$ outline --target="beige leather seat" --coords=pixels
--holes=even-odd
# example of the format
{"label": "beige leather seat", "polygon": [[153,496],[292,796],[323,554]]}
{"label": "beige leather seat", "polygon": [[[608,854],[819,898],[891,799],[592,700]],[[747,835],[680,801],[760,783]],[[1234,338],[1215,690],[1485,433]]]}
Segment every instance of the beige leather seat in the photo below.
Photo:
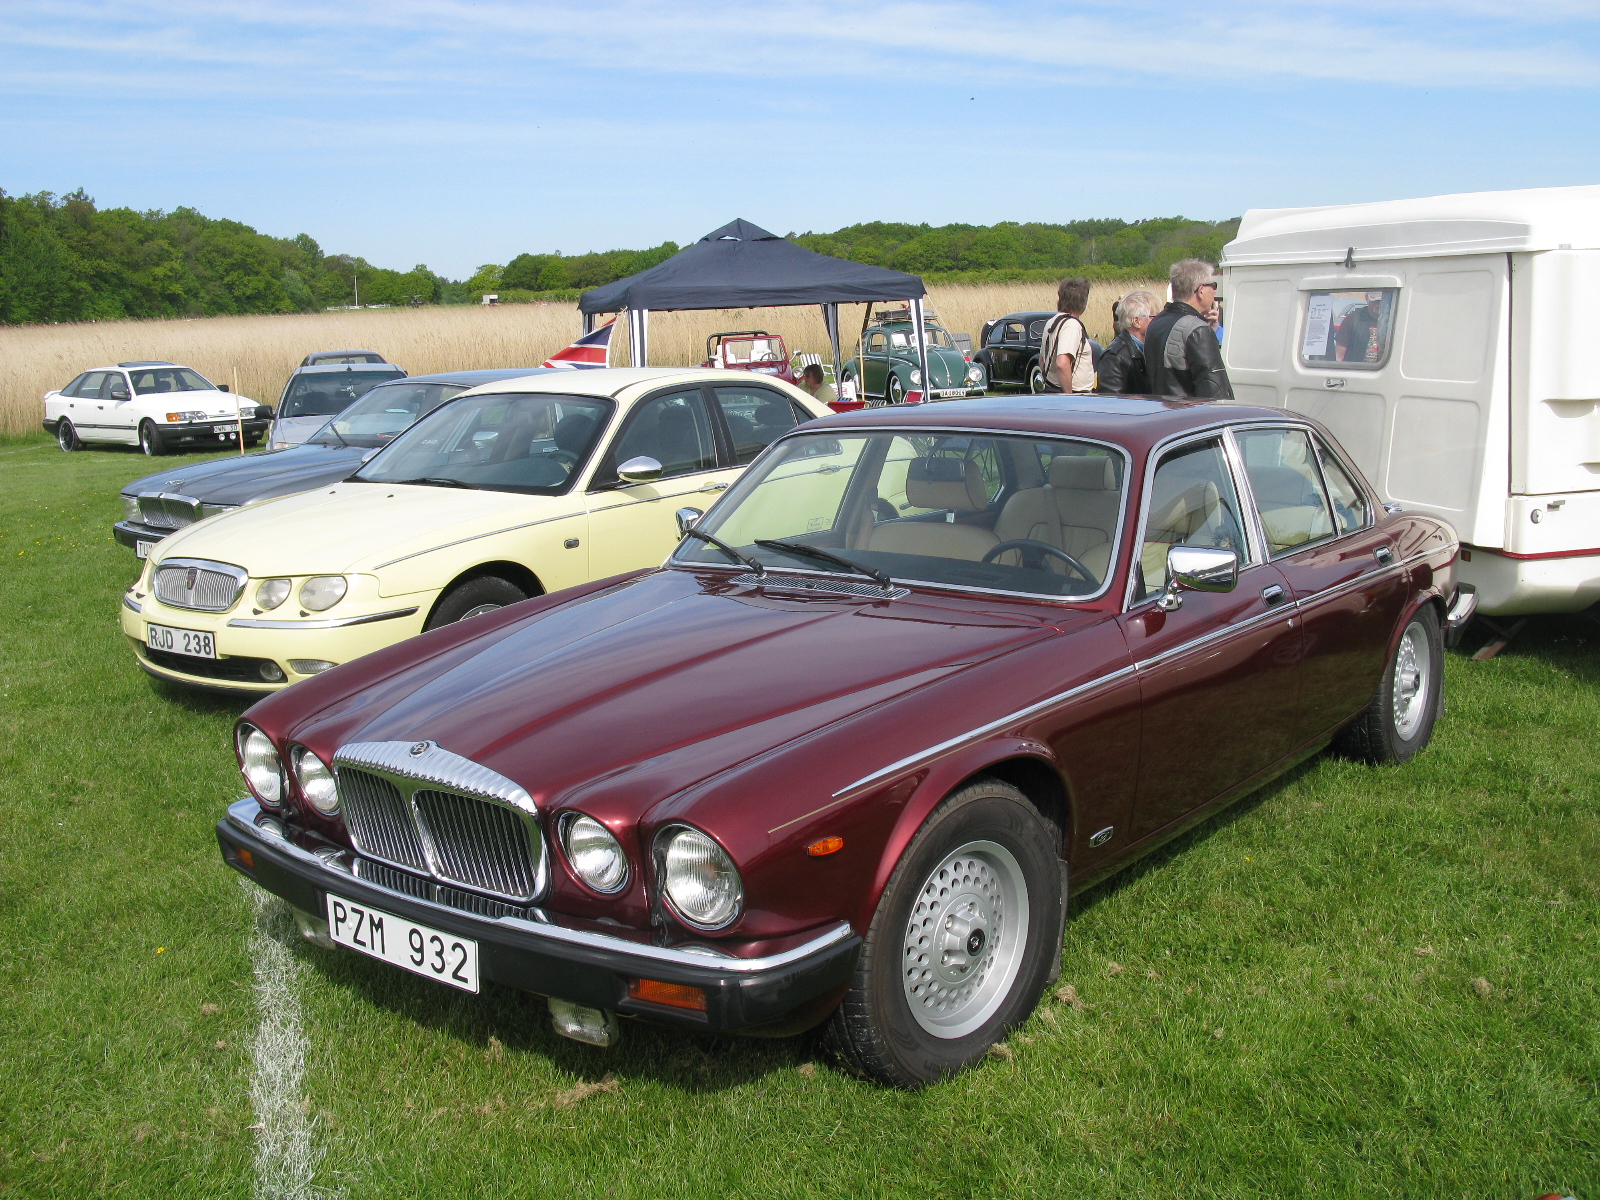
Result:
{"label": "beige leather seat", "polygon": [[1247,469],[1270,548],[1274,553],[1325,537],[1332,532],[1331,522],[1321,500],[1320,490],[1311,478],[1309,467],[1274,466],[1251,466]]}
{"label": "beige leather seat", "polygon": [[[943,522],[901,520],[876,526],[867,538],[867,550],[973,561],[979,560],[1000,540],[989,530],[970,525]],[[989,506],[984,481],[974,461],[950,458],[917,458],[909,464],[906,483],[906,498],[911,507],[950,511],[959,514],[983,511]]]}
{"label": "beige leather seat", "polygon": [[1167,550],[1174,545],[1224,546],[1233,541],[1225,532],[1226,523],[1219,490],[1213,481],[1201,479],[1192,483],[1175,497],[1159,504],[1150,517],[1140,560],[1148,593],[1165,587],[1167,576]]}
{"label": "beige leather seat", "polygon": [[[1030,539],[1055,546],[1070,554],[1102,580],[1106,577],[1121,499],[1113,459],[1100,456],[1062,457],[1052,459],[1045,486],[1018,491],[1007,502],[994,529],[998,540]],[[1007,551],[998,561],[1019,566],[1023,558],[1018,551]],[[1070,569],[1057,559],[1045,558],[1047,569],[1064,574]]]}

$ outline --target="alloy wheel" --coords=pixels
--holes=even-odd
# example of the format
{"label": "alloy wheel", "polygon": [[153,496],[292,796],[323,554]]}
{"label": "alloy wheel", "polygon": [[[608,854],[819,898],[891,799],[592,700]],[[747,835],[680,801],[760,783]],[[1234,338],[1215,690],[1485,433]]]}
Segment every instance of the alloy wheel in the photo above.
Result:
{"label": "alloy wheel", "polygon": [[1406,628],[1397,652],[1393,672],[1392,699],[1395,730],[1403,740],[1410,741],[1415,735],[1427,712],[1432,682],[1432,649],[1425,631],[1420,624],[1414,622]]}

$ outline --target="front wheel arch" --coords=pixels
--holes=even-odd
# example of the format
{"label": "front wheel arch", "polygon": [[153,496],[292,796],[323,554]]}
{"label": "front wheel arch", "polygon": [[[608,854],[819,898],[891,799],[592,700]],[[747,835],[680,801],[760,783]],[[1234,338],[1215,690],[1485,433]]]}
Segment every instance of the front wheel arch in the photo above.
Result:
{"label": "front wheel arch", "polygon": [[535,574],[523,564],[505,560],[482,563],[462,571],[450,580],[440,589],[428,611],[422,627],[427,628],[441,602],[459,585],[479,578],[490,577],[501,578],[521,589],[529,599],[544,595],[546,590]]}

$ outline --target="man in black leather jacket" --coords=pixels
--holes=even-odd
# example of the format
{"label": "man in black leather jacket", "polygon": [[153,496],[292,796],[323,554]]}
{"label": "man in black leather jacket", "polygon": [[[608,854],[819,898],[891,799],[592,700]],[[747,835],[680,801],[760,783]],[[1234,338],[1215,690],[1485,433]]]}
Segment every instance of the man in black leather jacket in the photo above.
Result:
{"label": "man in black leather jacket", "polygon": [[1149,391],[1144,355],[1145,337],[1149,326],[1160,305],[1157,295],[1142,289],[1136,289],[1125,294],[1114,307],[1114,317],[1117,335],[1108,345],[1097,361],[1098,378],[1096,391],[1103,394],[1140,395]]}
{"label": "man in black leather jacket", "polygon": [[1215,331],[1204,316],[1215,306],[1216,286],[1214,265],[1192,258],[1175,263],[1170,274],[1174,299],[1151,323],[1147,331],[1145,357],[1150,394],[1201,399],[1231,399],[1233,395]]}

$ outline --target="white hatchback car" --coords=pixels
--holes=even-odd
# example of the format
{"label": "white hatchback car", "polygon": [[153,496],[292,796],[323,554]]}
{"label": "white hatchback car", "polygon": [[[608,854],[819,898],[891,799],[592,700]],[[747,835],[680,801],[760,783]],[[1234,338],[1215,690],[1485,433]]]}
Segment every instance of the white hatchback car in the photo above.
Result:
{"label": "white hatchback car", "polygon": [[215,449],[238,444],[241,433],[246,447],[257,443],[270,425],[273,410],[247,397],[230,395],[225,386],[214,385],[190,367],[162,361],[137,361],[90,369],[59,390],[45,393],[43,427],[55,436],[62,450],[71,452],[88,443],[138,445],[146,455],[157,456],[176,448],[198,446]]}

